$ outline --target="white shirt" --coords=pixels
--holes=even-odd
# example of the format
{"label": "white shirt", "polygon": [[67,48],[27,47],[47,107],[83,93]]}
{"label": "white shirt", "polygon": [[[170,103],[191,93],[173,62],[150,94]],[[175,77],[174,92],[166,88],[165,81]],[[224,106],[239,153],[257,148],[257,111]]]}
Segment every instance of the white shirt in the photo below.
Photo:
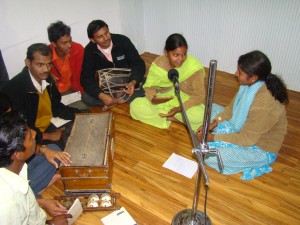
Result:
{"label": "white shirt", "polygon": [[49,84],[46,80],[42,80],[42,85],[39,84],[35,79],[31,73],[29,69],[28,69],[30,76],[30,77],[35,88],[41,93],[43,93],[43,92]]}
{"label": "white shirt", "polygon": [[0,197],[1,201],[0,208],[0,224],[7,225],[44,225],[46,220],[46,215],[44,211],[40,208],[30,187],[27,179],[23,176],[27,176],[27,164],[24,164],[23,168],[19,175],[16,174],[4,168],[0,168]]}

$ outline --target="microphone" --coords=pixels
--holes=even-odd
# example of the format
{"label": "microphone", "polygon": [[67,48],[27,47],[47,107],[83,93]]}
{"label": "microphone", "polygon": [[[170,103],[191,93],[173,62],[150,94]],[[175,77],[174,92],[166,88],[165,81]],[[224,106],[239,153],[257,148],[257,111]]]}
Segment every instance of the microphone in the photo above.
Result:
{"label": "microphone", "polygon": [[178,79],[179,75],[178,71],[176,69],[172,69],[168,71],[168,76],[169,80],[170,80],[174,83],[175,87],[178,87],[179,85]]}

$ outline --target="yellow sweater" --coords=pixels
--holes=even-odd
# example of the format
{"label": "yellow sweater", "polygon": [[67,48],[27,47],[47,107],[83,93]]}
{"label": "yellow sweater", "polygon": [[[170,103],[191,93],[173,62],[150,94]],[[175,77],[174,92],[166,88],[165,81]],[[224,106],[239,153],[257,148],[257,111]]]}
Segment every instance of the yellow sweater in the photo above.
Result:
{"label": "yellow sweater", "polygon": [[51,106],[51,102],[47,89],[45,89],[42,94],[38,92],[39,96],[38,108],[36,122],[35,121],[35,126],[42,132],[44,132],[49,126],[51,122],[52,114]]}

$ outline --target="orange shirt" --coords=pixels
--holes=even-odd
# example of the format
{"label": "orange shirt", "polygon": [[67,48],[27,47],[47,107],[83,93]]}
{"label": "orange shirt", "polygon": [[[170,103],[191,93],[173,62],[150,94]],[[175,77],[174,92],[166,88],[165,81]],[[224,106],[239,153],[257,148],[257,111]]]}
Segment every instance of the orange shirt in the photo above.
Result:
{"label": "orange shirt", "polygon": [[57,78],[59,78],[57,81],[57,87],[60,93],[62,93],[68,91],[71,87],[71,80],[72,72],[70,68],[70,54],[67,54],[65,58],[63,59],[59,58],[55,50],[53,52],[53,63],[55,60],[55,62],[57,66],[54,68],[52,69],[56,70],[57,74],[61,76]]}

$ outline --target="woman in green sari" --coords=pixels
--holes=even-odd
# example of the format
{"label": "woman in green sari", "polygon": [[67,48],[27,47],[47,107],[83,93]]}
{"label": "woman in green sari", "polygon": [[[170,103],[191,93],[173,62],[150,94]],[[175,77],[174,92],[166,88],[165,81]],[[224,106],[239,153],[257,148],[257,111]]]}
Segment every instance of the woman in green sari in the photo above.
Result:
{"label": "woman in green sari", "polygon": [[202,125],[205,108],[204,104],[205,98],[205,91],[204,82],[205,72],[203,66],[197,59],[190,55],[187,55],[188,46],[185,39],[182,35],[174,33],[167,38],[164,50],[165,55],[157,57],[150,67],[146,82],[143,87],[144,88],[146,97],[140,98],[136,98],[130,105],[130,113],[133,119],[139,120],[147,124],[160,128],[169,128],[171,121],[184,122],[181,113],[180,103],[176,94],[173,83],[168,78],[168,71],[171,69],[176,69],[179,74],[178,80],[179,82],[180,94],[185,109],[193,130],[196,131],[200,124]]}

